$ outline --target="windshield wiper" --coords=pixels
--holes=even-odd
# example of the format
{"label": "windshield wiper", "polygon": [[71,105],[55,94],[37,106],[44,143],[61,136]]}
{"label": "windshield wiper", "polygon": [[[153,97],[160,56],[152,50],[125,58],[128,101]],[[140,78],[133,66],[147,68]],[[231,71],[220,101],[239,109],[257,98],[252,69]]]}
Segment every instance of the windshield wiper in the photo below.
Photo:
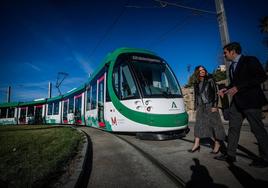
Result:
{"label": "windshield wiper", "polygon": [[167,98],[174,97],[174,94],[172,94],[170,88],[168,87],[167,86],[166,91],[162,91],[162,94]]}
{"label": "windshield wiper", "polygon": [[165,91],[163,91],[162,93],[163,97],[164,95],[167,99],[170,95]]}

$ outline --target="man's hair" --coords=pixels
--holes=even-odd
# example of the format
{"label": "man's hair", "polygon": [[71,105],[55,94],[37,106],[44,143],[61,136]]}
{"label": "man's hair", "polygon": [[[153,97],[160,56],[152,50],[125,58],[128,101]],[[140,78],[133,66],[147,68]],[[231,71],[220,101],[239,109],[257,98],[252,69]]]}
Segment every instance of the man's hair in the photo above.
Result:
{"label": "man's hair", "polygon": [[232,42],[228,44],[223,47],[223,49],[225,49],[229,51],[229,52],[233,50],[238,54],[241,54],[242,49],[239,43],[237,42]]}

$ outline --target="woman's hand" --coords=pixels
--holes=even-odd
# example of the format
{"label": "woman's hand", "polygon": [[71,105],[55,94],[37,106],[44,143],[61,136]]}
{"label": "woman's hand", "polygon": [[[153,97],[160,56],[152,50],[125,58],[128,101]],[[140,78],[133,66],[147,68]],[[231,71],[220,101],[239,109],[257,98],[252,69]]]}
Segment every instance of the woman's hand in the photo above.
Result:
{"label": "woman's hand", "polygon": [[217,112],[218,110],[218,108],[214,107],[212,107],[211,110],[211,112]]}

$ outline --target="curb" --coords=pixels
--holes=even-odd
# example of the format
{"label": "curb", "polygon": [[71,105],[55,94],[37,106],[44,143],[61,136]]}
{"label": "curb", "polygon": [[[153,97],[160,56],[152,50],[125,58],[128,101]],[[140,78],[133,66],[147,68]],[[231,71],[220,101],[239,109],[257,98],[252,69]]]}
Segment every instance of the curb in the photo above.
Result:
{"label": "curb", "polygon": [[84,168],[86,164],[85,163],[88,151],[88,138],[84,131],[74,128],[78,131],[82,133],[83,133],[84,141],[82,150],[78,152],[78,153],[73,160],[74,162],[75,167],[71,174],[68,178],[68,181],[62,186],[65,188],[70,188],[79,187],[81,181],[84,173]]}

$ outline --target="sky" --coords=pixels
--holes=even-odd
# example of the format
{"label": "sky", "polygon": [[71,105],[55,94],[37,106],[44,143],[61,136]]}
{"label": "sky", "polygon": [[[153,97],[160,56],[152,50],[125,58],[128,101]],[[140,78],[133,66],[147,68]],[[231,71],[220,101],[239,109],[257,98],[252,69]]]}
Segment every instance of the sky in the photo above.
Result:
{"label": "sky", "polygon": [[[57,73],[64,72],[68,74],[60,86],[60,91],[64,93],[83,84],[103,60],[107,53],[121,47],[130,47],[146,49],[154,52],[166,60],[174,72],[181,86],[185,85],[195,66],[202,64],[211,72],[217,68],[222,61],[222,47],[216,14],[202,13],[172,5],[162,4],[153,0],[38,0],[0,0],[0,102],[6,102],[6,95],[7,87],[11,85],[11,101],[29,101],[40,98],[46,98],[48,94],[48,83],[52,82],[52,96],[60,95],[56,86],[57,78],[62,79],[63,75]],[[224,0],[224,4],[229,32],[230,40],[240,42],[244,55],[256,55],[263,64],[268,60],[268,48],[263,44],[264,34],[259,31],[260,19],[268,15],[268,0]],[[169,2],[184,6],[216,12],[214,0],[165,0]]]}

